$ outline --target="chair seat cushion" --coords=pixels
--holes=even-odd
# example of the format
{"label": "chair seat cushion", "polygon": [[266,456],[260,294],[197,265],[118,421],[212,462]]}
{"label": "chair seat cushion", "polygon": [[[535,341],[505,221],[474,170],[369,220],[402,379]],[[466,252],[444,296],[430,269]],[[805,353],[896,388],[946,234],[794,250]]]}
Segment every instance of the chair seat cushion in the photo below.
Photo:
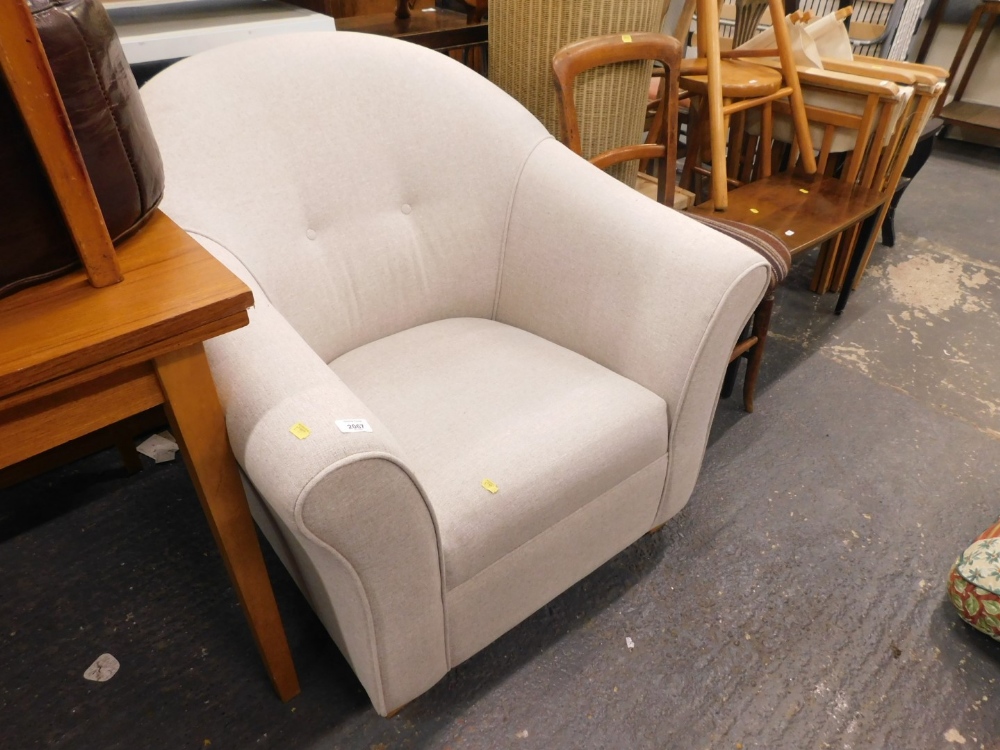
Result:
{"label": "chair seat cushion", "polygon": [[977,629],[1000,641],[1000,521],[987,530],[961,554],[952,569],[949,578],[949,592],[951,600],[963,619]]}
{"label": "chair seat cushion", "polygon": [[[330,366],[392,433],[426,495],[436,518],[445,567],[445,589],[453,589],[666,454],[668,437],[666,404],[659,396],[582,356],[520,329],[485,319],[458,318],[422,325],[362,346],[333,361]],[[649,497],[648,510],[651,525],[660,497]],[[483,486],[486,479],[497,487],[495,494]]]}

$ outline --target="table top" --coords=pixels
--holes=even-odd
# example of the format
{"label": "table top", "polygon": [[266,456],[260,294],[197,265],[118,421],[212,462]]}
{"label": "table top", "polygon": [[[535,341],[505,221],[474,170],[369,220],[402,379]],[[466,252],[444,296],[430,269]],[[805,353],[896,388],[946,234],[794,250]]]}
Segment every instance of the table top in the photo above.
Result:
{"label": "table top", "polygon": [[885,193],[850,185],[840,180],[819,175],[806,175],[788,172],[761,179],[728,192],[728,209],[716,214],[711,200],[689,210],[740,222],[765,229],[784,240],[792,255],[809,249],[852,226],[870,215],[888,199]]}
{"label": "table top", "polygon": [[437,49],[485,42],[488,36],[488,25],[486,20],[469,24],[466,14],[441,8],[430,8],[423,10],[414,10],[409,19],[399,19],[392,13],[373,14],[338,19],[337,24],[338,31],[350,31],[375,34],[394,37]]}
{"label": "table top", "polygon": [[246,324],[246,309],[253,304],[252,293],[245,284],[160,211],[156,211],[144,227],[117,247],[124,278],[123,282],[100,289],[92,287],[82,269],[17,293],[0,301],[0,399],[28,388],[131,353],[158,355],[157,346],[175,340],[188,345]]}

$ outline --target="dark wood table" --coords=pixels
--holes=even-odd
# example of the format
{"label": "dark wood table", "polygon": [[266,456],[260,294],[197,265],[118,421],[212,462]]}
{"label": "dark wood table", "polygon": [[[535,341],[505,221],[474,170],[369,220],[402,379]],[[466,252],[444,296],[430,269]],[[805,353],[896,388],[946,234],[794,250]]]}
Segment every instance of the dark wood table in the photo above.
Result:
{"label": "dark wood table", "polygon": [[299,693],[299,684],[238,471],[227,436],[225,421],[201,342],[246,325],[253,300],[251,290],[162,213],[156,212],[147,225],[117,249],[124,281],[104,288],[94,288],[82,270],[22,291],[0,301],[0,470],[118,422],[162,405],[179,444],[200,501],[274,688],[284,701]]}
{"label": "dark wood table", "polygon": [[[807,175],[796,172],[788,172],[753,182],[730,192],[728,208],[720,217],[766,229],[784,241],[793,257],[857,225],[860,229],[849,260],[848,272],[834,311],[839,315],[846,306],[866,248],[882,206],[891,196],[875,190],[847,184],[841,180],[817,174]],[[688,210],[710,216],[716,216],[713,201],[708,201]]]}
{"label": "dark wood table", "polygon": [[408,19],[398,19],[394,13],[373,14],[337,19],[337,30],[377,34],[401,39],[434,49],[443,51],[470,47],[485,44],[488,40],[488,25],[486,21],[469,23],[466,14],[440,8],[414,10]]}

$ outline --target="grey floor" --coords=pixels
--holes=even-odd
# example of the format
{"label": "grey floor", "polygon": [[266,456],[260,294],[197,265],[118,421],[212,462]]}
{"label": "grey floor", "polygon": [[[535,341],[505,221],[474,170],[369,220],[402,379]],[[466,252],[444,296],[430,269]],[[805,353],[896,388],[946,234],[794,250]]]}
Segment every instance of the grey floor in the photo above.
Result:
{"label": "grey floor", "polygon": [[[734,398],[719,407],[700,481],[688,507],[658,535],[646,537],[451,674],[392,720],[381,719],[274,557],[267,557],[304,688],[300,697],[282,705],[270,690],[185,473],[177,464],[154,466],[124,479],[113,453],[100,454],[0,495],[0,747],[7,748],[636,748],[854,748],[1000,748],[1000,646],[960,622],[945,595],[945,578],[957,553],[1000,514],[1000,249],[997,242],[1000,152],[942,142],[899,208],[895,249],[878,248],[875,263],[842,319],[832,316],[833,296],[818,298],[806,289],[812,258],[801,260],[780,296],[754,415],[744,414]],[[96,684],[81,677],[88,664],[107,651],[123,665],[111,681]]]}

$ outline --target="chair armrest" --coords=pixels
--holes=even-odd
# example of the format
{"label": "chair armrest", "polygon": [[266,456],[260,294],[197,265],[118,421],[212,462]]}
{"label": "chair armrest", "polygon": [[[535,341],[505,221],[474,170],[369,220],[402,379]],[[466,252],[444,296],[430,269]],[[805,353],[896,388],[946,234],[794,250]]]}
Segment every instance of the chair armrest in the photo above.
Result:
{"label": "chair armrest", "polygon": [[647,198],[605,174],[552,139],[541,143],[526,163],[511,204],[495,319],[522,328],[577,352],[648,388],[666,400],[670,427],[668,476],[657,520],[659,524],[683,506],[695,484],[725,370],[738,335],[769,285],[768,263],[743,245]]}
{"label": "chair armrest", "polygon": [[[203,236],[193,236],[253,289],[255,302],[248,326],[205,343],[206,350],[227,419],[228,430],[236,459],[279,526],[291,549],[298,550],[295,562],[300,578],[309,579],[308,592],[315,608],[339,643],[381,714],[398,707],[417,687],[421,693],[446,672],[440,546],[434,516],[394,437],[276,310],[244,266],[230,252]],[[366,419],[373,431],[342,433],[335,421]],[[299,422],[311,432],[302,440],[289,430]],[[318,587],[329,595],[329,602],[317,601]],[[410,665],[405,673],[390,671],[399,664]]]}
{"label": "chair armrest", "polygon": [[936,66],[905,61],[890,60],[882,58],[856,54],[853,59],[857,62],[882,67],[894,68],[929,77],[942,81],[948,79],[949,73],[946,69]]}
{"label": "chair armrest", "polygon": [[[831,71],[888,81],[901,85],[914,85],[918,79],[918,75],[913,71],[908,71],[901,68],[886,66],[854,60],[850,61],[822,58],[823,69]],[[930,78],[925,74],[920,74],[920,78]]]}
{"label": "chair armrest", "polygon": [[[899,99],[900,93],[899,86],[884,77],[877,79],[869,74],[871,72],[858,65],[857,74],[838,70],[809,67],[796,67],[801,84],[830,89],[836,91],[865,95],[874,94],[887,98]],[[754,62],[776,69],[780,69],[780,63],[769,60]]]}

